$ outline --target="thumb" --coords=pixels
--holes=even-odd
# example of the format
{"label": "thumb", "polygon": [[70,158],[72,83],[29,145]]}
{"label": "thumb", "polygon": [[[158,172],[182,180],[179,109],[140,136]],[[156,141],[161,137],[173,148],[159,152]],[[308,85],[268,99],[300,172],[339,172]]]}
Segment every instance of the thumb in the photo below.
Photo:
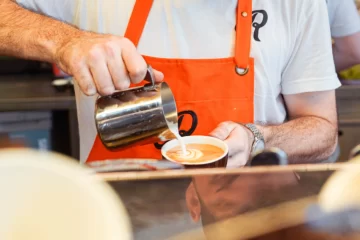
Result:
{"label": "thumb", "polygon": [[155,82],[159,82],[158,83],[163,81],[164,77],[164,74],[161,72],[157,70],[153,69],[153,73],[155,78]]}
{"label": "thumb", "polygon": [[225,140],[230,136],[232,132],[237,126],[237,124],[233,122],[223,122],[219,124],[209,135],[217,138],[224,141]]}

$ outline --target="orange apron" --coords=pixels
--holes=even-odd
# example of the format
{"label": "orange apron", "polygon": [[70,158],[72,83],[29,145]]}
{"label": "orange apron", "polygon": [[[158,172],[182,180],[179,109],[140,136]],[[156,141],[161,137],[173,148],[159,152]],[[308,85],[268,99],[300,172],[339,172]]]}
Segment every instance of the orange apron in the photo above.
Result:
{"label": "orange apron", "polygon": [[[176,101],[179,114],[179,131],[182,136],[193,135],[207,135],[216,128],[219,123],[226,121],[249,123],[253,122],[254,110],[254,59],[250,57],[252,33],[252,0],[238,0],[236,30],[235,57],[215,59],[167,59],[144,56],[145,61],[155,69],[164,73],[165,80],[172,90]],[[151,144],[140,146],[136,146],[120,151],[110,151],[105,148],[98,136],[97,136],[86,162],[126,158],[146,158],[161,159],[160,151],[162,143]],[[135,4],[125,35],[129,39],[137,46],[152,6],[153,0],[136,0]]]}

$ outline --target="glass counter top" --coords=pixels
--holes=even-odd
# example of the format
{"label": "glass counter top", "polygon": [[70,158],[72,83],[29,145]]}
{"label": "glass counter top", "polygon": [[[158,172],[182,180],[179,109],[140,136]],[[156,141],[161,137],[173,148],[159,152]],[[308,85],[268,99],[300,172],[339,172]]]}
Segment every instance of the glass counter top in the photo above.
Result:
{"label": "glass counter top", "polygon": [[[360,239],[360,235],[356,234],[360,227],[360,216],[356,207],[345,202],[346,208],[335,209],[344,198],[353,200],[354,196],[348,196],[350,189],[354,189],[354,193],[358,191],[354,179],[360,175],[360,165],[356,163],[341,163],[337,164],[301,165],[277,167],[254,167],[231,170],[219,169],[189,170],[171,170],[150,172],[124,173],[104,173],[98,175],[106,180],[121,198],[125,205],[131,220],[135,239],[193,239],[325,239]],[[320,201],[320,193],[327,198]],[[345,181],[343,176],[354,176]],[[330,181],[337,174],[337,179]],[[357,200],[360,207],[360,196]]]}

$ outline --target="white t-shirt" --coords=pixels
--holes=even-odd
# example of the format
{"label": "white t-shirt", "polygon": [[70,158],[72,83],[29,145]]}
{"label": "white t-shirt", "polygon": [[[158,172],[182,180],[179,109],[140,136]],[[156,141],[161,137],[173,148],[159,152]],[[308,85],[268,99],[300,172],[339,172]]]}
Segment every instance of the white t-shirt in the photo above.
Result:
{"label": "white t-shirt", "polygon": [[331,33],[332,37],[342,37],[351,35],[360,31],[360,17],[356,7],[355,0],[327,0],[329,14],[329,18],[331,27]]}
{"label": "white t-shirt", "polygon": [[[261,28],[253,27],[253,34],[251,55],[255,60],[255,121],[267,124],[282,124],[286,118],[286,111],[282,95],[335,89],[341,85],[335,72],[331,44],[331,40],[327,7],[325,0],[253,0],[254,22],[260,24]],[[219,58],[233,56],[234,48],[234,32],[237,0],[155,0],[138,47],[139,53],[151,56],[167,58]],[[122,36],[126,29],[134,4],[136,0],[17,0],[28,8],[74,24],[83,29],[106,33],[110,33]],[[85,97],[76,85],[76,98],[77,102],[81,145],[80,154],[81,162],[86,159],[94,141],[96,134],[94,119],[94,105],[95,97]]]}

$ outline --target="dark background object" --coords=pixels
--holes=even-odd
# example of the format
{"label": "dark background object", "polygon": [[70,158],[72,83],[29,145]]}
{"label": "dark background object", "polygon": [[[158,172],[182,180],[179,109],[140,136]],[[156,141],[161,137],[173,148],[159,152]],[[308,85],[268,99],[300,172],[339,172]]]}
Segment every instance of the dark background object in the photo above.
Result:
{"label": "dark background object", "polygon": [[282,165],[286,165],[288,164],[287,157],[286,153],[283,151],[279,149],[275,148],[270,148],[272,149],[265,149],[264,151],[257,154],[253,156],[249,163],[250,166],[263,166]]}
{"label": "dark background object", "polygon": [[50,73],[52,72],[52,68],[50,64],[42,62],[15,58],[10,57],[0,56],[0,75],[13,74],[37,73]]}

